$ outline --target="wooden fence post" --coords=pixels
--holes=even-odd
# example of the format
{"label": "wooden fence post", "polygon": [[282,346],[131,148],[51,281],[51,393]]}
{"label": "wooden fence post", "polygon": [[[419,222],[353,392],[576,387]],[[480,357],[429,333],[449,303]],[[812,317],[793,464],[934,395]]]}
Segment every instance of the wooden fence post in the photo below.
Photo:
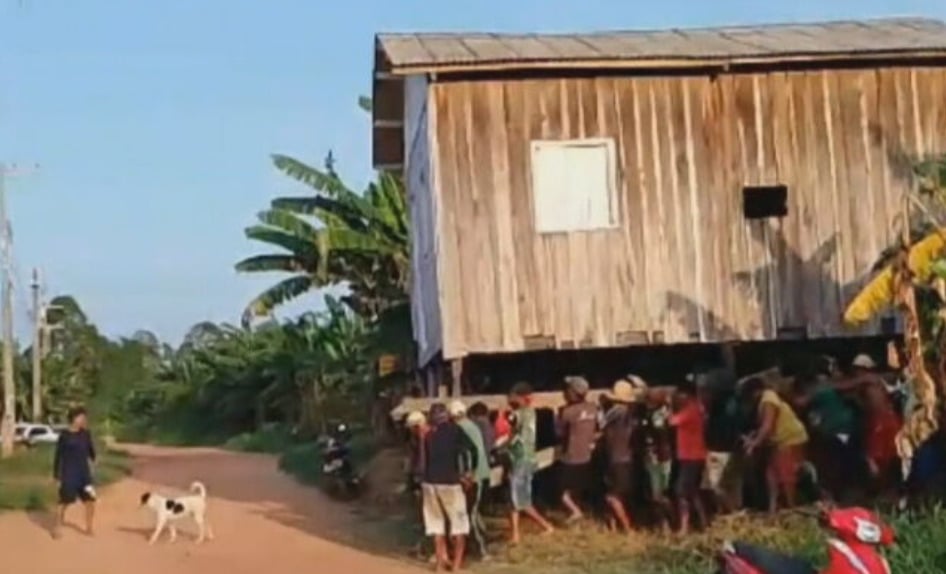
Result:
{"label": "wooden fence post", "polygon": [[451,395],[454,397],[458,397],[462,396],[463,359],[461,358],[450,360],[452,381],[452,390]]}

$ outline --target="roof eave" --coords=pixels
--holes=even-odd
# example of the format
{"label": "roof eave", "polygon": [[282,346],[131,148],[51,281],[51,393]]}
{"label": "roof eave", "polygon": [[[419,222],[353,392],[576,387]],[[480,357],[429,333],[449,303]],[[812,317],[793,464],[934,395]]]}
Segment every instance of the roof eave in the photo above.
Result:
{"label": "roof eave", "polygon": [[893,62],[946,59],[946,48],[925,49],[879,50],[854,52],[780,54],[775,56],[713,57],[687,57],[632,59],[536,60],[427,63],[412,65],[392,65],[385,54],[381,43],[376,43],[377,48],[373,78],[373,96],[375,103],[373,110],[373,164],[375,168],[398,172],[403,164],[403,79],[408,76],[421,74],[433,77],[439,74],[473,74],[482,75],[512,73],[593,70],[616,72],[647,72],[697,70],[724,72],[732,68],[776,66],[813,66],[833,64],[859,64],[888,61]]}
{"label": "roof eave", "polygon": [[764,65],[838,63],[848,62],[913,60],[941,58],[946,57],[946,49],[940,48],[923,49],[883,50],[829,53],[821,52],[731,57],[727,56],[647,58],[635,59],[610,58],[561,60],[521,60],[429,63],[390,65],[383,71],[375,73],[375,79],[406,76],[418,74],[437,74],[546,71],[557,70],[581,70],[598,69],[614,71],[646,71],[703,68],[728,68],[742,66],[760,66]]}

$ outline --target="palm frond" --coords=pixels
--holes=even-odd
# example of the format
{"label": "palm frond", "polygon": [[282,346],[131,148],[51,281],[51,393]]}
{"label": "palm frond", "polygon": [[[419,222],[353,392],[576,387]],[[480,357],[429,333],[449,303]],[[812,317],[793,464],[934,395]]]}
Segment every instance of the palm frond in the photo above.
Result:
{"label": "palm frond", "polygon": [[246,228],[244,233],[247,238],[280,247],[293,254],[300,257],[317,257],[316,245],[313,241],[300,238],[290,233],[276,229],[266,225],[257,225]]}
{"label": "palm frond", "polygon": [[406,194],[400,179],[388,173],[382,173],[379,178],[378,187],[381,193],[379,194],[384,208],[392,217],[389,224],[396,229],[400,235],[406,238],[409,232],[409,211]]}
{"label": "palm frond", "polygon": [[290,177],[313,188],[318,191],[327,193],[331,195],[348,194],[354,193],[345,186],[341,179],[333,172],[326,170],[320,170],[289,156],[274,153],[271,157],[274,164],[278,169]]}
{"label": "palm frond", "polygon": [[[844,319],[846,323],[854,325],[868,321],[893,303],[894,295],[894,263],[891,263],[866,284],[849,304],[844,313]],[[910,247],[907,256],[907,266],[918,282],[923,283],[929,279],[933,271],[933,263],[942,256],[946,247],[946,230],[938,229]]]}
{"label": "palm frond", "polygon": [[327,225],[341,225],[362,230],[366,229],[365,216],[362,210],[352,202],[323,196],[315,196],[311,197],[290,197],[278,198],[272,202],[272,206],[278,209],[311,216],[315,216]]}
{"label": "palm frond", "polygon": [[314,285],[312,277],[306,273],[305,275],[297,275],[283,280],[258,295],[247,307],[243,317],[243,322],[246,326],[254,317],[266,316],[276,307],[300,296],[311,290]]}
{"label": "palm frond", "polygon": [[305,271],[305,265],[299,258],[293,255],[275,254],[263,254],[249,257],[239,262],[235,265],[235,269],[239,272],[292,272],[296,273]]}
{"label": "palm frond", "polygon": [[386,255],[394,255],[398,253],[397,247],[373,235],[346,228],[327,228],[319,230],[320,244],[325,251],[359,252],[369,254],[373,256]]}
{"label": "palm frond", "polygon": [[280,209],[270,209],[258,213],[257,218],[263,224],[268,226],[288,233],[295,237],[304,240],[314,240],[318,232],[315,226],[297,215],[289,211]]}
{"label": "palm frond", "polygon": [[[891,264],[898,254],[903,248],[902,240],[898,240],[896,243],[884,249],[878,257],[871,269],[872,272],[877,272]],[[922,221],[912,224],[909,234],[909,240],[911,245],[919,242],[935,230],[936,226],[928,221]]]}

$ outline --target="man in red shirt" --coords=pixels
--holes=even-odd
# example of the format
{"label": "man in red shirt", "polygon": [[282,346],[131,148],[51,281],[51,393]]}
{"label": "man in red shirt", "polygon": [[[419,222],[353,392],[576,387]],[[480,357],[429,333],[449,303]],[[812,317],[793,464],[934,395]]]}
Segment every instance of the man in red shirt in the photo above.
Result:
{"label": "man in red shirt", "polygon": [[676,430],[676,457],[678,464],[678,473],[676,491],[679,507],[681,533],[688,533],[690,525],[690,509],[695,510],[703,527],[708,526],[707,515],[700,496],[700,491],[707,454],[704,435],[705,429],[705,417],[702,405],[696,395],[694,382],[688,381],[678,387],[674,396],[675,412],[669,422]]}

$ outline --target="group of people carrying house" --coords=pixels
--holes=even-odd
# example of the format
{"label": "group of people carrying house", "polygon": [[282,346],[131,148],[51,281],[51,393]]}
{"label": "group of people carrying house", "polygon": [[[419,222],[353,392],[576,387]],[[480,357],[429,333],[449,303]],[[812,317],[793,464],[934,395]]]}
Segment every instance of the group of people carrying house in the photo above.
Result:
{"label": "group of people carrying house", "polygon": [[[797,504],[799,481],[808,476],[817,496],[837,500],[843,498],[862,475],[861,487],[876,492],[891,485],[899,468],[894,442],[902,421],[896,402],[869,355],[856,357],[848,374],[842,374],[832,359],[820,356],[786,388],[777,388],[758,376],[738,382],[719,371],[692,375],[675,388],[649,388],[639,376],[630,376],[618,381],[596,402],[589,401],[589,383],[581,377],[564,378],[565,405],[555,416],[560,500],[570,524],[581,520],[590,509],[601,508],[610,527],[632,533],[638,509],[667,531],[674,523],[683,534],[691,528],[691,516],[706,528],[712,513],[734,512],[744,506],[744,494],[756,495],[768,511]],[[510,507],[510,542],[520,541],[520,516],[526,515],[548,534],[555,528],[533,504],[533,481],[537,468],[537,420],[529,384],[515,384],[508,396],[509,410],[492,413],[483,402],[467,407],[462,401],[432,404],[428,413],[410,412],[406,421],[411,433],[411,479],[420,494],[425,533],[434,539],[436,567],[459,569],[464,559],[466,538],[471,535],[481,556],[488,555],[480,506],[491,485],[491,466],[502,466]]]}

